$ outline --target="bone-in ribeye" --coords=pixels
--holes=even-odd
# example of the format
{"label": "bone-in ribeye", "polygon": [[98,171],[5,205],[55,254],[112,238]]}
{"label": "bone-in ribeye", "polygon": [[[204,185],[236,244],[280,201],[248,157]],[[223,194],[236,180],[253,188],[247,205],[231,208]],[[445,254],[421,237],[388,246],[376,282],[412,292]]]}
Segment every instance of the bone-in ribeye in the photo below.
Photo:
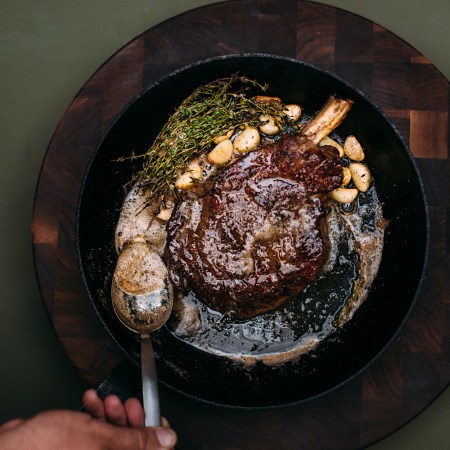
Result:
{"label": "bone-in ribeye", "polygon": [[341,185],[342,162],[335,147],[317,145],[302,135],[286,135],[274,143],[265,146],[247,155],[230,166],[219,176],[211,190],[199,197],[187,197],[179,202],[168,225],[168,258],[172,280],[179,289],[191,288],[210,308],[241,318],[248,318],[276,308],[298,293],[321,273],[329,251],[324,208],[325,194]]}

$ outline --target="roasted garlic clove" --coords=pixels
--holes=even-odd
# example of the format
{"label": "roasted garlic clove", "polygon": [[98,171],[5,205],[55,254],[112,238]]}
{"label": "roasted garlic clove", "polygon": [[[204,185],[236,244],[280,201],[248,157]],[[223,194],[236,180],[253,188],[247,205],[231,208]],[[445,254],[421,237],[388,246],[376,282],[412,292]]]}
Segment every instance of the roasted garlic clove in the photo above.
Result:
{"label": "roasted garlic clove", "polygon": [[349,168],[347,167],[343,167],[342,170],[342,186],[345,186],[349,184],[352,178],[352,176]]}
{"label": "roasted garlic clove", "polygon": [[288,116],[289,120],[293,121],[295,122],[299,120],[301,116],[302,110],[300,106],[296,104],[288,104],[283,107],[283,109],[284,113]]}
{"label": "roasted garlic clove", "polygon": [[213,139],[213,143],[216,144],[218,144],[227,139],[230,139],[234,133],[234,129],[230,129],[226,134],[218,136]]}
{"label": "roasted garlic clove", "polygon": [[362,161],[365,157],[363,149],[361,145],[355,136],[349,135],[346,139],[344,143],[344,149],[345,155],[349,158],[354,161]]}
{"label": "roasted garlic clove", "polygon": [[175,188],[182,190],[187,190],[191,189],[196,182],[202,179],[203,170],[198,162],[194,162],[188,165],[187,170],[183,174],[179,176],[175,182]]}
{"label": "roasted garlic clove", "polygon": [[351,163],[349,166],[349,170],[351,174],[351,177],[356,188],[361,192],[365,192],[370,188],[371,177],[369,169],[364,164],[360,163]]}
{"label": "roasted garlic clove", "polygon": [[219,143],[208,153],[207,158],[208,162],[219,166],[223,166],[227,164],[231,159],[233,155],[234,150],[232,141],[229,139],[225,139]]}
{"label": "roasted garlic clove", "polygon": [[339,143],[327,136],[326,137],[322,139],[319,143],[319,146],[323,146],[327,145],[335,147],[338,151],[339,152],[339,156],[342,157],[344,156],[344,150],[342,146]]}
{"label": "roasted garlic clove", "polygon": [[357,197],[359,192],[358,189],[352,188],[345,188],[341,187],[333,190],[330,193],[331,197],[336,201],[343,204],[350,203],[356,200]]}
{"label": "roasted garlic clove", "polygon": [[280,128],[276,125],[275,120],[272,116],[268,115],[262,115],[258,118],[262,123],[263,124],[259,126],[260,131],[265,134],[268,135],[274,135],[280,132]]}
{"label": "roasted garlic clove", "polygon": [[251,127],[247,127],[236,137],[233,143],[233,146],[236,151],[240,153],[244,153],[248,152],[257,148],[260,143],[261,137],[260,139],[260,134],[257,128]]}

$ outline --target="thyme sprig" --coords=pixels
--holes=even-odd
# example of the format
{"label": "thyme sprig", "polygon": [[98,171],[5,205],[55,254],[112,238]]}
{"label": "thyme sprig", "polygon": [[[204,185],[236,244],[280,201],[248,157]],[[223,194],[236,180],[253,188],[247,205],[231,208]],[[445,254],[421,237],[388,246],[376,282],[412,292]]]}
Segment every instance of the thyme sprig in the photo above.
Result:
{"label": "thyme sprig", "polygon": [[176,198],[178,194],[173,184],[177,176],[186,168],[187,164],[195,158],[210,151],[213,145],[214,138],[227,133],[231,129],[248,126],[257,126],[261,124],[260,116],[266,114],[271,115],[278,123],[283,124],[286,120],[286,116],[280,103],[275,101],[261,101],[256,97],[247,97],[248,91],[251,87],[265,91],[269,86],[261,84],[255,80],[236,74],[229,77],[219,79],[199,87],[190,94],[170,117],[150,148],[144,153],[140,155],[133,154],[129,159],[144,158],[143,167],[134,177],[132,181],[139,179],[142,188],[148,190],[151,197],[163,195],[168,192]]}

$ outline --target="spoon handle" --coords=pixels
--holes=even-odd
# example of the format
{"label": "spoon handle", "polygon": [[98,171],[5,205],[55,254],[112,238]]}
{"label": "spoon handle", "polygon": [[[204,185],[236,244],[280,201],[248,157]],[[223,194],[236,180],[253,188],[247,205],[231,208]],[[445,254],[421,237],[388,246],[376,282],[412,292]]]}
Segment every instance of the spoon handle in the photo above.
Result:
{"label": "spoon handle", "polygon": [[161,426],[161,420],[159,398],[158,383],[155,362],[152,344],[150,336],[141,336],[141,369],[143,393],[143,402],[145,414],[145,426]]}

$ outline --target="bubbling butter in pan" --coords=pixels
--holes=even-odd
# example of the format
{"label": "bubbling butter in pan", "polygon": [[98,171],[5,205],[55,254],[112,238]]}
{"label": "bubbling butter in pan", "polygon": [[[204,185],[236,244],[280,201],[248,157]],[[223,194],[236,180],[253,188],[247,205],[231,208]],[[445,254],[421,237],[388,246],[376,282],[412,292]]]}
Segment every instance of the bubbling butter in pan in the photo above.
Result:
{"label": "bubbling butter in pan", "polygon": [[385,225],[380,205],[374,187],[364,197],[360,197],[359,201],[352,212],[344,212],[339,205],[333,204],[327,218],[330,243],[330,252],[324,273],[304,289],[296,298],[277,310],[246,320],[234,320],[205,306],[192,291],[185,294],[179,294],[168,326],[178,337],[200,350],[241,363],[245,366],[251,366],[259,362],[269,365],[277,365],[298,360],[301,355],[311,352],[322,342],[351,319],[358,308],[366,299],[381,262]]}

